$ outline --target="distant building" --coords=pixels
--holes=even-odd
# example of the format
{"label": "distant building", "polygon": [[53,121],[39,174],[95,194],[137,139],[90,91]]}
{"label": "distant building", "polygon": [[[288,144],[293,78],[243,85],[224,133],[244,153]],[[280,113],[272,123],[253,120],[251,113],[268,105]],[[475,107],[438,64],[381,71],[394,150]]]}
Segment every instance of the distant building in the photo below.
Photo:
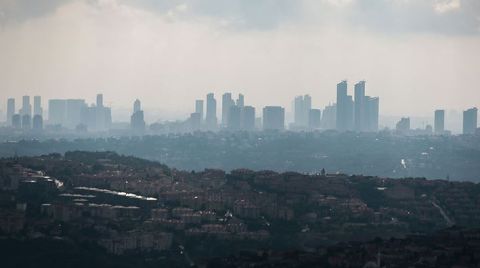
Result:
{"label": "distant building", "polygon": [[237,102],[236,100],[236,105],[241,108],[245,107],[244,106],[244,96],[243,94],[239,94],[238,97]]}
{"label": "distant building", "polygon": [[43,129],[43,119],[42,115],[38,114],[33,117],[33,130],[36,132],[42,131]]}
{"label": "distant building", "polygon": [[436,110],[434,114],[434,130],[435,134],[443,134],[445,131],[444,125],[445,123],[445,110]]}
{"label": "distant building", "polygon": [[12,124],[12,118],[15,113],[15,99],[13,98],[9,98],[7,101],[7,116],[6,114],[7,120],[6,119],[7,125],[11,126]]}
{"label": "distant building", "polygon": [[340,131],[344,131],[348,130],[348,123],[350,115],[349,116],[348,97],[347,93],[348,89],[347,81],[343,81],[337,84],[337,95],[336,118],[336,129]]}
{"label": "distant building", "polygon": [[401,119],[396,125],[396,131],[402,134],[405,134],[409,132],[410,130],[410,118],[401,118]]}
{"label": "distant building", "polygon": [[41,96],[34,96],[34,110],[33,114],[34,116],[37,115],[43,116],[43,109],[41,105]]}
{"label": "distant building", "polygon": [[324,129],[336,129],[336,114],[337,116],[336,108],[336,104],[331,104],[327,106],[326,106],[324,110],[322,115],[321,126]]}
{"label": "distant building", "polygon": [[253,131],[255,128],[255,108],[251,106],[244,106],[243,109],[242,117],[242,121],[241,128],[244,130],[249,131]]}
{"label": "distant building", "polygon": [[241,129],[241,120],[242,108],[236,105],[233,105],[232,107],[231,105],[228,114],[227,125],[227,129],[235,131],[237,131]]}
{"label": "distant building", "polygon": [[321,110],[319,109],[310,109],[309,114],[309,124],[308,124],[310,129],[317,129],[321,127]]}
{"label": "distant building", "polygon": [[12,117],[12,126],[17,129],[20,129],[22,127],[22,123],[21,116],[20,114],[14,114]]}
{"label": "distant building", "polygon": [[200,120],[203,121],[204,117],[204,101],[202,100],[196,100],[195,103],[195,113],[201,114],[200,115]]}
{"label": "distant building", "polygon": [[364,100],[364,105],[363,109],[364,111],[363,128],[362,126],[363,131],[372,132],[377,132],[379,127],[379,98],[377,97],[373,97],[366,96]]}
{"label": "distant building", "polygon": [[311,107],[311,98],[308,94],[303,96],[299,96],[295,97],[294,102],[294,127],[297,128],[304,128],[308,127],[309,123],[309,115]]}
{"label": "distant building", "polygon": [[189,120],[190,128],[193,131],[199,130],[201,126],[201,114],[199,113],[191,113],[190,116]]}
{"label": "distant building", "polygon": [[31,117],[29,114],[24,114],[22,117],[21,122],[23,131],[24,130],[30,130],[32,126]]}
{"label": "distant building", "polygon": [[140,100],[136,99],[134,103],[133,108],[133,112],[130,119],[130,125],[132,132],[136,133],[137,134],[143,134],[145,131],[146,124],[145,123],[143,110],[141,108],[141,104]]}
{"label": "distant building", "polygon": [[224,127],[228,126],[228,121],[230,108],[235,105],[235,102],[233,101],[231,93],[224,93],[222,96],[222,127]]}
{"label": "distant building", "polygon": [[215,130],[217,127],[217,114],[216,116],[217,110],[217,105],[216,100],[213,93],[209,93],[208,95],[207,93],[206,104],[206,126],[208,130]]}
{"label": "distant building", "polygon": [[472,108],[463,112],[463,134],[475,134],[477,127],[477,121],[478,109],[476,108]]}
{"label": "distant building", "polygon": [[366,116],[365,93],[365,81],[361,81],[354,85],[354,88],[354,122],[354,127],[355,131],[360,132],[365,131],[365,120]]}
{"label": "distant building", "polygon": [[31,119],[31,117],[32,111],[31,113],[32,108],[30,102],[30,97],[28,96],[23,96],[22,99],[22,107],[20,113],[22,116],[27,115],[29,115]]}
{"label": "distant building", "polygon": [[285,109],[279,106],[267,106],[263,108],[263,129],[266,130],[284,130],[285,128]]}

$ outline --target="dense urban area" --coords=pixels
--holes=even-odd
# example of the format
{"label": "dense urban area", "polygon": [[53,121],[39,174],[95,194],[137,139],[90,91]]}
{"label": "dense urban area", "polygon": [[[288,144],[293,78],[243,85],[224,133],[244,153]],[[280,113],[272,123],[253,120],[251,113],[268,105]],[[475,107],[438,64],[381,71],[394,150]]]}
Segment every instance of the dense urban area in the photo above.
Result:
{"label": "dense urban area", "polygon": [[109,152],[91,152],[73,151],[63,154],[52,154],[33,157],[13,157],[0,159],[1,236],[0,241],[5,267],[35,267],[39,265],[54,267],[157,267],[163,265],[170,267],[194,266],[205,267],[237,267],[257,263],[259,267],[271,267],[275,264],[294,267],[307,267],[314,261],[317,266],[346,267],[380,267],[404,267],[420,264],[424,267],[473,267],[479,264],[480,258],[478,254],[480,233],[476,228],[480,219],[480,185],[472,182],[458,182],[420,178],[395,179],[357,175],[333,174],[323,169],[317,174],[236,169],[228,172],[218,169],[207,169],[200,171],[182,171],[159,163]]}

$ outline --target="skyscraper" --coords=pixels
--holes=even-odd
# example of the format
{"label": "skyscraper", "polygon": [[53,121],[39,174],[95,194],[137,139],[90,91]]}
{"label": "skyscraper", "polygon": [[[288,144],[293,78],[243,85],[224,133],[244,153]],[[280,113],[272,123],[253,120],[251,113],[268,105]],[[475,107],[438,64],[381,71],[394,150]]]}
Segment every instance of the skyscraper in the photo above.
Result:
{"label": "skyscraper", "polygon": [[133,105],[133,112],[131,116],[130,121],[131,130],[136,134],[143,134],[145,130],[145,126],[146,126],[144,118],[144,113],[141,108],[141,104],[140,100],[136,99]]}
{"label": "skyscraper", "polygon": [[244,106],[244,96],[243,94],[239,94],[238,97],[237,102],[236,100],[236,105],[241,108],[245,107]]}
{"label": "skyscraper", "polygon": [[135,113],[139,111],[141,111],[141,104],[140,100],[136,99],[133,105],[133,113]]}
{"label": "skyscraper", "polygon": [[32,127],[34,131],[38,132],[42,130],[43,130],[43,119],[42,115],[38,114],[36,114],[33,118],[33,127]]}
{"label": "skyscraper", "polygon": [[377,97],[371,98],[373,97],[365,96],[364,101],[364,110],[363,131],[375,132],[378,131],[379,119],[379,98]]}
{"label": "skyscraper", "polygon": [[255,108],[251,106],[245,106],[243,107],[242,118],[242,123],[241,127],[242,129],[247,131],[251,131],[255,129]]}
{"label": "skyscraper", "polygon": [[7,101],[7,121],[7,125],[11,126],[12,124],[12,118],[15,113],[15,99],[13,98],[9,98]]}
{"label": "skyscraper", "polygon": [[22,100],[22,104],[21,113],[19,113],[23,116],[24,115],[29,115],[31,119],[31,110],[32,110],[30,102],[30,97],[28,96],[23,96]]}
{"label": "skyscraper", "polygon": [[32,119],[30,115],[28,114],[24,114],[22,117],[22,129],[25,130],[30,130],[32,125],[31,124]]}
{"label": "skyscraper", "polygon": [[267,106],[263,108],[263,129],[266,130],[284,130],[285,128],[285,111],[283,107],[277,106]]}
{"label": "skyscraper", "polygon": [[200,121],[203,121],[204,117],[204,101],[202,100],[196,100],[195,105],[195,113],[198,113],[200,116]]}
{"label": "skyscraper", "polygon": [[477,127],[477,121],[478,109],[476,108],[472,108],[463,112],[463,134],[475,134]]}
{"label": "skyscraper", "polygon": [[60,99],[52,99],[48,101],[48,123],[52,125],[62,125],[65,123],[66,115],[66,100]]}
{"label": "skyscraper", "polygon": [[308,127],[309,123],[309,115],[311,107],[311,98],[308,94],[303,96],[299,96],[295,97],[294,102],[294,126],[298,128],[304,128]]}
{"label": "skyscraper", "polygon": [[410,118],[401,118],[401,119],[396,125],[396,131],[400,133],[401,134],[407,134],[410,130]]}
{"label": "skyscraper", "polygon": [[312,129],[316,129],[320,128],[321,122],[321,110],[319,109],[310,109],[309,114],[309,128]]}
{"label": "skyscraper", "polygon": [[41,105],[41,96],[34,96],[34,113],[33,111],[34,116],[37,115],[43,116],[43,109]]}
{"label": "skyscraper", "polygon": [[321,123],[321,127],[324,129],[335,129],[336,127],[336,114],[337,116],[336,108],[336,104],[329,104],[329,105],[325,107],[323,111]]}
{"label": "skyscraper", "polygon": [[436,110],[434,113],[434,130],[435,134],[443,134],[445,130],[444,128],[445,116],[445,110]]}
{"label": "skyscraper", "polygon": [[231,106],[229,111],[228,113],[227,128],[230,130],[236,131],[240,130],[241,126],[241,120],[242,108],[236,105],[232,105],[234,106]]}
{"label": "skyscraper", "polygon": [[213,93],[209,93],[208,95],[207,93],[206,106],[206,124],[208,129],[211,130],[215,130],[217,126],[217,114],[216,116],[217,110],[217,104]]}
{"label": "skyscraper", "polygon": [[235,105],[235,104],[232,98],[231,93],[224,93],[222,96],[222,126],[225,127],[228,125],[229,112],[231,107]]}
{"label": "skyscraper", "polygon": [[345,80],[337,84],[337,95],[336,118],[336,129],[340,131],[344,131],[351,130],[351,126],[353,122],[353,102],[352,97],[347,95],[347,91],[348,87],[347,82]]}
{"label": "skyscraper", "polygon": [[12,117],[12,126],[16,129],[20,129],[22,125],[21,124],[22,122],[21,117],[23,117],[19,114],[14,114]]}
{"label": "skyscraper", "polygon": [[365,118],[366,114],[365,107],[365,81],[361,81],[354,85],[354,88],[354,122],[354,127],[355,131],[364,131],[365,129]]}
{"label": "skyscraper", "polygon": [[97,94],[96,99],[96,106],[99,107],[103,107],[103,94]]}

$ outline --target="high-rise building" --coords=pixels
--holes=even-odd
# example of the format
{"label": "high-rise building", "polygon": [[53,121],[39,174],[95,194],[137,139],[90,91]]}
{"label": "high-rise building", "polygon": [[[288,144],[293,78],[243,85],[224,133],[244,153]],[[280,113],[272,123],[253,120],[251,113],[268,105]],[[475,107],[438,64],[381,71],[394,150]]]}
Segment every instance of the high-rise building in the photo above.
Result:
{"label": "high-rise building", "polygon": [[244,106],[244,96],[243,94],[239,94],[238,97],[237,102],[236,100],[236,105],[241,108],[245,107]]}
{"label": "high-rise building", "polygon": [[198,113],[200,116],[200,120],[203,121],[204,117],[204,101],[202,100],[196,100],[195,103],[195,113]]}
{"label": "high-rise building", "polygon": [[43,119],[42,115],[38,114],[36,114],[33,118],[33,130],[37,132],[43,130]]}
{"label": "high-rise building", "polygon": [[23,116],[24,115],[29,115],[31,119],[31,110],[32,110],[30,102],[30,97],[28,96],[23,96],[22,99],[22,106],[20,114]]}
{"label": "high-rise building", "polygon": [[12,126],[17,129],[20,129],[22,126],[22,121],[21,117],[23,117],[19,114],[14,114],[12,117]]}
{"label": "high-rise building", "polygon": [[24,114],[22,117],[21,122],[22,120],[22,129],[25,130],[30,130],[32,126],[31,117],[29,114]]}
{"label": "high-rise building", "polygon": [[401,119],[396,125],[396,131],[402,134],[407,134],[410,130],[410,118],[401,118]]}
{"label": "high-rise building", "polygon": [[337,86],[337,96],[336,119],[336,129],[340,131],[345,131],[353,129],[353,125],[354,117],[353,119],[354,109],[352,96],[347,95],[347,91],[348,87],[347,85],[347,81],[341,81]]}
{"label": "high-rise building", "polygon": [[97,94],[96,99],[96,106],[99,107],[103,107],[103,94]]}
{"label": "high-rise building", "polygon": [[83,117],[84,109],[86,109],[87,105],[83,99],[69,99],[65,100],[65,109],[64,120],[62,124],[61,125],[67,128],[71,129],[75,129],[78,125],[83,123]]}
{"label": "high-rise building", "polygon": [[277,106],[267,106],[263,108],[263,129],[266,130],[284,130],[285,128],[285,111],[283,107]]}
{"label": "high-rise building", "polygon": [[365,100],[365,81],[361,81],[354,85],[354,127],[355,131],[359,131],[360,132],[365,130],[365,121],[366,113]]}
{"label": "high-rise building", "polygon": [[65,123],[66,115],[66,100],[60,99],[50,99],[48,103],[48,123],[52,125],[62,125]]}
{"label": "high-rise building", "polygon": [[478,109],[476,108],[472,108],[463,112],[463,134],[475,134],[477,127],[477,121]]}
{"label": "high-rise building", "polygon": [[217,104],[213,93],[209,93],[208,95],[207,93],[206,104],[206,125],[209,130],[215,130],[217,127]]}
{"label": "high-rise building", "polygon": [[435,134],[443,134],[445,130],[444,126],[445,122],[445,110],[436,110],[434,113],[434,130]]}
{"label": "high-rise building", "polygon": [[309,118],[308,116],[309,122],[309,128],[312,129],[316,129],[320,128],[321,124],[321,110],[319,109],[310,109],[309,114]]}
{"label": "high-rise building", "polygon": [[142,109],[141,108],[141,104],[140,100],[136,99],[133,106],[133,112],[130,119],[130,123],[131,129],[134,133],[139,134],[143,134],[145,131],[146,124],[144,118],[144,113]]}
{"label": "high-rise building", "polygon": [[141,104],[140,100],[136,99],[133,105],[133,113],[135,113],[142,110],[141,108]]}
{"label": "high-rise building", "polygon": [[37,115],[43,116],[43,109],[41,105],[41,96],[34,96],[34,110],[33,114],[34,116]]}
{"label": "high-rise building", "polygon": [[235,103],[232,98],[231,93],[224,93],[222,97],[222,126],[225,127],[228,125],[229,112],[231,107],[235,105]]}
{"label": "high-rise building", "polygon": [[15,113],[15,99],[13,98],[9,98],[7,101],[7,121],[7,125],[11,126],[12,124],[12,118]]}
{"label": "high-rise building", "polygon": [[303,96],[299,96],[295,97],[294,102],[294,126],[297,128],[304,128],[308,127],[309,123],[309,115],[311,107],[311,98],[308,94]]}
{"label": "high-rise building", "polygon": [[322,117],[321,126],[323,129],[336,129],[336,114],[337,116],[336,108],[336,104],[328,104],[323,111]]}
{"label": "high-rise building", "polygon": [[377,97],[371,98],[373,97],[365,96],[364,102],[363,131],[375,132],[378,131],[379,121],[379,98]]}
{"label": "high-rise building", "polygon": [[249,131],[253,131],[255,128],[255,108],[251,106],[245,106],[243,107],[242,116],[242,121],[241,128],[244,130]]}
{"label": "high-rise building", "polygon": [[190,128],[193,131],[199,130],[201,126],[201,117],[200,113],[198,113],[194,112],[196,113],[191,113],[190,116],[189,120]]}
{"label": "high-rise building", "polygon": [[241,126],[241,120],[242,108],[236,105],[232,105],[234,106],[231,106],[229,112],[228,111],[227,129],[234,131],[240,130]]}

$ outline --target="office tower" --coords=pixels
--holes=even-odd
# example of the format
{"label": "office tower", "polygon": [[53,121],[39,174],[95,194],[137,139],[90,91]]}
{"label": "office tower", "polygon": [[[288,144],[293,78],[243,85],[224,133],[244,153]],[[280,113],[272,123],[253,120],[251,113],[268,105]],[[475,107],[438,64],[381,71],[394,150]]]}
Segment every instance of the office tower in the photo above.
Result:
{"label": "office tower", "polygon": [[353,101],[352,96],[347,95],[347,81],[341,81],[337,86],[337,95],[336,122],[336,126],[337,130],[342,131],[352,130],[353,126],[354,118],[353,119],[354,112]]}
{"label": "office tower", "polygon": [[65,100],[65,110],[64,121],[61,125],[67,128],[71,129],[75,129],[79,124],[83,123],[83,112],[87,105],[83,99],[67,99],[69,100]]}
{"label": "office tower", "polygon": [[63,125],[65,121],[66,109],[66,100],[58,99],[50,99],[48,103],[48,123],[52,125]]}
{"label": "office tower", "polygon": [[19,114],[14,114],[12,117],[12,126],[17,129],[20,129],[22,126],[21,122],[22,124],[21,115]]}
{"label": "office tower", "polygon": [[236,105],[241,108],[245,107],[244,106],[244,96],[243,94],[239,94],[238,97],[237,102],[236,100]]}
{"label": "office tower", "polygon": [[241,118],[242,108],[236,105],[232,105],[234,106],[231,106],[229,112],[228,111],[227,129],[236,131],[239,130],[240,130],[241,124]]}
{"label": "office tower", "polygon": [[141,104],[140,100],[136,99],[134,102],[133,107],[133,114],[137,112],[142,110],[141,108]]}
{"label": "office tower", "polygon": [[477,127],[477,119],[478,109],[476,108],[472,108],[463,112],[463,134],[475,134]]}
{"label": "office tower", "polygon": [[208,95],[207,93],[206,106],[206,123],[208,130],[212,130],[216,129],[217,125],[217,117],[216,112],[217,114],[216,108],[217,110],[217,104],[213,93],[209,93]]}
{"label": "office tower", "polygon": [[434,130],[435,134],[443,134],[445,130],[444,128],[445,116],[445,111],[443,110],[436,110],[434,113]]}
{"label": "office tower", "polygon": [[410,130],[410,118],[401,118],[401,119],[396,125],[396,131],[402,134],[405,134],[409,132]]}
{"label": "office tower", "polygon": [[204,117],[204,101],[202,100],[196,100],[195,103],[195,113],[198,113],[200,116],[200,120],[203,121]]}
{"label": "office tower", "polygon": [[190,116],[189,120],[190,128],[192,131],[199,130],[201,126],[201,117],[200,113],[191,113]]}
{"label": "office tower", "polygon": [[99,107],[103,107],[103,94],[97,94],[96,99],[96,106]]}
{"label": "office tower", "polygon": [[7,125],[11,126],[12,124],[12,118],[15,113],[15,99],[13,98],[9,98],[7,101],[7,121]]}
{"label": "office tower", "polygon": [[41,105],[41,96],[34,96],[34,110],[33,115],[39,115],[43,116],[43,109]]}
{"label": "office tower", "polygon": [[255,128],[255,108],[251,106],[244,106],[243,108],[242,117],[242,121],[241,128],[244,130],[249,131],[253,131]]}
{"label": "office tower", "polygon": [[354,130],[360,132],[365,130],[365,81],[361,81],[354,85]]}
{"label": "office tower", "polygon": [[222,126],[225,127],[227,126],[228,122],[228,114],[230,110],[230,107],[234,106],[235,104],[231,96],[231,93],[224,93],[222,97]]}
{"label": "office tower", "polygon": [[309,114],[309,128],[312,129],[316,129],[320,128],[321,124],[321,110],[319,109],[310,109]]}
{"label": "office tower", "polygon": [[29,115],[31,118],[31,110],[30,97],[28,96],[23,96],[22,101],[22,106],[20,114],[23,116],[24,115]]}
{"label": "office tower", "polygon": [[133,112],[130,119],[131,130],[135,133],[138,134],[143,134],[145,130],[146,124],[144,118],[144,113],[141,109],[141,104],[140,100],[136,99],[133,106]]}
{"label": "office tower", "polygon": [[336,114],[337,116],[336,108],[336,104],[331,104],[327,106],[326,106],[324,110],[322,115],[321,126],[324,129],[336,129]]}
{"label": "office tower", "polygon": [[379,98],[377,97],[373,97],[365,96],[364,103],[363,131],[375,132],[378,131],[379,119]]}
{"label": "office tower", "polygon": [[285,109],[279,106],[267,106],[263,108],[263,129],[266,130],[284,130],[285,126]]}
{"label": "office tower", "polygon": [[33,130],[37,132],[43,130],[43,119],[42,115],[38,114],[36,114],[33,118]]}
{"label": "office tower", "polygon": [[25,114],[24,116],[23,114],[21,121],[22,121],[21,125],[22,123],[22,129],[26,130],[30,130],[31,128],[31,116],[29,114]]}
{"label": "office tower", "polygon": [[311,107],[311,98],[308,94],[304,96],[299,96],[295,97],[294,102],[294,123],[295,127],[300,128],[305,128],[308,126],[309,122],[309,115]]}

